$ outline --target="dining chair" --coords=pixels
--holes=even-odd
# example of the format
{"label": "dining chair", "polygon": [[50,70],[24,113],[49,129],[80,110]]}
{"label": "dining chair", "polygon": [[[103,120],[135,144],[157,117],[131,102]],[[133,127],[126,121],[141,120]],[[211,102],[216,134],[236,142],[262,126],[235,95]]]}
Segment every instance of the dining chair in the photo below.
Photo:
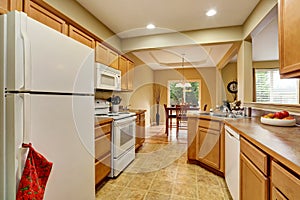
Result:
{"label": "dining chair", "polygon": [[176,136],[178,137],[179,130],[180,128],[184,128],[187,129],[187,110],[189,109],[189,105],[176,105]]}
{"label": "dining chair", "polygon": [[169,128],[172,128],[172,119],[176,119],[176,114],[173,114],[171,109],[168,109],[167,105],[165,103],[164,105],[166,120],[166,128],[165,132],[167,135],[168,137],[169,132]]}

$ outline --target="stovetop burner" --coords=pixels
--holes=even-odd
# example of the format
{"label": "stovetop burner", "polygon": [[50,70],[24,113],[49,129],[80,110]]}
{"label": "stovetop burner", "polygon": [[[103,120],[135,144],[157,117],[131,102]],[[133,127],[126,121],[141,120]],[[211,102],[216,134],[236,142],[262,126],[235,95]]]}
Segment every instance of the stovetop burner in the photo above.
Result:
{"label": "stovetop burner", "polygon": [[128,117],[135,116],[136,114],[132,112],[122,112],[114,113],[110,112],[107,114],[95,114],[95,116],[100,117],[106,117],[113,118],[115,120],[123,119]]}

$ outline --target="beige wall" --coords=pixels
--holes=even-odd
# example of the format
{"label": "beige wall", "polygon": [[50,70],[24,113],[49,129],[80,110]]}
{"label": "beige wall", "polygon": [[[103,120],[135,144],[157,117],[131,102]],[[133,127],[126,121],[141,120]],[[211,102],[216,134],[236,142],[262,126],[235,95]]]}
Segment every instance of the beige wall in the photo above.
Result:
{"label": "beige wall", "polygon": [[234,101],[234,95],[228,92],[227,87],[228,83],[232,81],[237,81],[237,63],[229,63],[223,68],[221,72],[224,86],[225,91],[224,89],[225,94],[224,98],[230,102]]}
{"label": "beige wall", "polygon": [[45,1],[58,10],[79,24],[88,30],[96,35],[100,38],[119,50],[121,50],[121,40],[109,29],[85,9],[75,0],[45,0]]}

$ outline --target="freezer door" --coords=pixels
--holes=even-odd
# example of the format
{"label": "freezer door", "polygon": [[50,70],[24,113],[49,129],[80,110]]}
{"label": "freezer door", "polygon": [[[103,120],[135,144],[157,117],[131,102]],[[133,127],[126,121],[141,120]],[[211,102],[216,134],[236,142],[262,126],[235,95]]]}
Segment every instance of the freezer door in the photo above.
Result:
{"label": "freezer door", "polygon": [[71,93],[94,94],[94,50],[52,29],[47,26],[36,21],[30,18],[24,13],[15,11],[7,14],[7,78],[7,91],[31,91],[44,92],[67,93]]}
{"label": "freezer door", "polygon": [[6,123],[7,129],[6,134],[7,144],[6,148],[7,156],[7,174],[9,178],[7,180],[7,197],[13,197],[16,191],[16,187],[22,171],[22,167],[26,157],[25,153],[21,147],[22,141],[26,143],[31,142],[34,148],[51,162],[53,162],[53,166],[46,189],[44,199],[49,200],[58,199],[91,200],[95,200],[94,157],[94,98],[90,96],[53,95],[7,94],[7,118]]}

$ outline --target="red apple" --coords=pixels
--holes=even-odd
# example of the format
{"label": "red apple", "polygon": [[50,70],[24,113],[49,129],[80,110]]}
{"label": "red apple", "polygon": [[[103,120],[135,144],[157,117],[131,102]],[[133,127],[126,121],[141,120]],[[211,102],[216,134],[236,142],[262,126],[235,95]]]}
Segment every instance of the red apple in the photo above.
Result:
{"label": "red apple", "polygon": [[283,118],[285,118],[289,116],[289,112],[285,110],[281,111],[281,112],[283,116]]}
{"label": "red apple", "polygon": [[282,113],[281,112],[277,112],[274,114],[274,118],[281,119],[283,119],[284,118]]}

